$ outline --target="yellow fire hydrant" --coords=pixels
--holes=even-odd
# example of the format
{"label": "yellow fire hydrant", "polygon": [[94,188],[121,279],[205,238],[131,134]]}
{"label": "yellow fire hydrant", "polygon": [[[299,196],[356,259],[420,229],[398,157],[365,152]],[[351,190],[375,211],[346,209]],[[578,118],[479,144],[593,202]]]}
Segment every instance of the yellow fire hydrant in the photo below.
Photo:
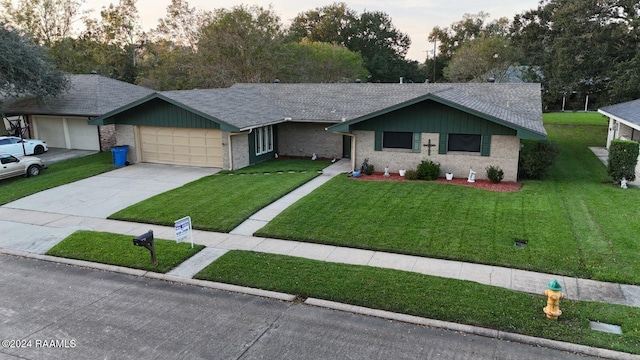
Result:
{"label": "yellow fire hydrant", "polygon": [[565,294],[561,292],[562,288],[557,280],[553,280],[548,284],[548,288],[543,293],[543,295],[547,296],[547,306],[543,308],[544,313],[545,313],[547,318],[557,320],[562,313],[559,307],[559,303],[560,299],[564,298]]}

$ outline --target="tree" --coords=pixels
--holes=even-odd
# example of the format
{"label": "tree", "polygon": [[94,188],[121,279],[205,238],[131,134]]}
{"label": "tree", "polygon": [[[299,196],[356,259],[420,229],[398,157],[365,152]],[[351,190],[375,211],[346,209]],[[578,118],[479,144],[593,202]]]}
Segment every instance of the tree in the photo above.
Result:
{"label": "tree", "polygon": [[256,6],[248,7],[243,5],[234,7],[230,10],[224,9],[216,9],[212,22],[201,29],[202,33],[199,41],[195,67],[192,76],[199,83],[199,87],[226,87],[238,82],[269,82],[274,80],[277,75],[278,66],[277,61],[283,41],[282,25],[278,16],[271,10]]}
{"label": "tree", "polygon": [[10,29],[5,23],[0,23],[0,112],[2,107],[2,99],[26,96],[32,96],[40,99],[44,99],[49,96],[55,96],[60,94],[68,88],[69,84],[65,74],[55,68],[48,58],[43,48],[36,44],[26,35],[20,35],[17,31]]}
{"label": "tree", "polygon": [[356,12],[348,8],[344,1],[323,7],[319,7],[315,9],[297,15],[293,20],[288,30],[288,35],[291,41],[298,42],[304,39],[313,42],[320,42],[340,44],[346,46],[353,35],[354,24],[358,21],[358,16]]}
{"label": "tree", "polygon": [[368,73],[364,65],[361,55],[350,51],[343,46],[320,42],[313,42],[304,40],[299,43],[290,43],[285,45],[282,58],[279,62],[281,65],[279,73],[279,79],[285,82],[318,82],[322,83],[341,82],[353,82],[357,79],[367,79]]}
{"label": "tree", "polygon": [[204,26],[211,22],[213,16],[210,12],[200,11],[193,7],[189,7],[188,1],[180,0],[172,0],[170,5],[167,6],[167,13],[165,17],[160,19],[157,28],[151,32],[156,38],[156,40],[160,40],[169,41],[176,46],[189,48],[195,53],[197,46],[200,36],[200,29]]}
{"label": "tree", "polygon": [[82,14],[80,9],[85,0],[19,0],[14,8],[12,0],[2,0],[2,6],[5,10],[6,14],[4,19],[0,19],[30,34],[33,39],[38,43],[48,45],[61,40],[70,36],[73,31],[72,26]]}
{"label": "tree", "polygon": [[452,23],[449,27],[441,28],[437,26],[433,28],[428,38],[430,42],[438,42],[438,53],[446,58],[451,58],[458,48],[462,46],[466,42],[482,36],[508,36],[509,22],[508,18],[501,18],[487,23],[490,14],[485,12],[480,12],[476,14],[464,14],[462,20]]}
{"label": "tree", "polygon": [[210,24],[213,20],[213,13],[198,10],[183,0],[173,0],[167,7],[167,12],[165,17],[159,20],[158,26],[152,31],[139,56],[139,72],[136,80],[138,84],[158,90],[169,90],[186,89],[197,87],[199,82],[192,80],[192,73],[196,73],[198,44],[202,28]]}
{"label": "tree", "polygon": [[397,82],[399,78],[404,76],[404,59],[411,43],[409,37],[395,28],[389,16],[384,12],[364,12],[360,17],[358,21],[354,24],[353,35],[346,45],[351,51],[359,51],[362,55],[372,76],[371,81],[386,82]]}
{"label": "tree", "polygon": [[[593,1],[583,0],[545,0],[536,8],[515,17],[512,28],[512,40],[522,49],[530,65],[536,65],[541,67],[544,77],[545,94],[544,99],[547,104],[558,102],[566,94],[575,93],[583,99],[589,95],[600,94],[602,103],[617,102],[621,100],[618,96],[640,96],[640,89],[632,90],[623,78],[628,75],[628,66],[638,65],[634,59],[640,51],[639,40],[640,9],[636,1],[622,0]],[[619,94],[618,87],[627,87]]]}
{"label": "tree", "polygon": [[174,46],[172,41],[166,40],[160,40],[153,42],[148,42],[145,47],[139,59],[139,72],[135,82],[140,85],[158,90],[178,90],[189,89],[197,87],[202,87],[202,82],[200,82],[192,75],[196,74],[197,62],[196,55],[191,48],[184,46]]}
{"label": "tree", "polygon": [[493,35],[495,36],[481,36],[465,42],[461,45],[453,55],[449,63],[444,70],[444,75],[449,81],[456,82],[485,82],[492,78],[498,82],[504,82],[509,81],[519,58],[517,51],[510,43],[509,39],[504,36]]}
{"label": "tree", "polygon": [[299,14],[294,20],[288,32],[289,38],[298,41],[302,39],[331,43],[341,45],[354,52],[360,52],[371,75],[370,81],[377,82],[397,82],[400,77],[407,77],[407,72],[414,74],[419,73],[417,63],[404,60],[411,42],[408,36],[397,29],[393,24],[390,17],[386,13],[377,11],[369,12],[364,12],[359,16],[344,3],[334,3],[334,4]]}
{"label": "tree", "polygon": [[115,79],[128,82],[133,82],[135,78],[135,73],[132,56],[128,49],[124,49],[114,44],[109,44],[99,41],[88,34],[75,38],[66,38],[51,45],[51,52],[54,62],[59,69],[69,73],[82,74],[87,74],[93,71],[105,76]]}
{"label": "tree", "polygon": [[100,20],[90,19],[85,19],[85,25],[86,29],[81,36],[76,39],[68,39],[52,46],[58,63],[64,68],[71,72],[78,73],[86,73],[87,68],[76,64],[91,64],[93,69],[103,75],[127,82],[133,83],[136,77],[136,61],[137,53],[144,44],[144,36],[140,30],[138,14],[135,0],[120,0],[118,5],[111,4],[107,7],[103,7],[100,13]]}

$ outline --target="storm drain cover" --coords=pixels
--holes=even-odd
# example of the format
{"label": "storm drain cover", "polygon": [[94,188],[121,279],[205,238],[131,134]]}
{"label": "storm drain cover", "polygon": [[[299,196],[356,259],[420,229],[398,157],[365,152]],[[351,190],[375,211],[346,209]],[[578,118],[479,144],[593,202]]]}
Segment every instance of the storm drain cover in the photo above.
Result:
{"label": "storm drain cover", "polygon": [[525,248],[527,245],[527,240],[516,238],[514,239],[514,243],[516,247]]}
{"label": "storm drain cover", "polygon": [[618,334],[622,334],[622,331],[620,326],[598,322],[590,321],[590,326],[592,330],[594,330],[609,333]]}

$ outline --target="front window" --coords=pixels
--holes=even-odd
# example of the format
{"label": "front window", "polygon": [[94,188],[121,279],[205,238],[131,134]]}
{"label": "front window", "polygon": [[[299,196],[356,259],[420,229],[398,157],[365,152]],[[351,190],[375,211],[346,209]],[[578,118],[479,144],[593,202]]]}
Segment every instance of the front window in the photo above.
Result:
{"label": "front window", "polygon": [[383,148],[406,149],[413,149],[413,132],[383,132]]}
{"label": "front window", "polygon": [[255,143],[256,155],[262,155],[269,152],[273,152],[273,130],[272,125],[271,125],[255,129]]}
{"label": "front window", "polygon": [[448,151],[473,152],[481,152],[481,135],[467,134],[449,134],[448,143]]}

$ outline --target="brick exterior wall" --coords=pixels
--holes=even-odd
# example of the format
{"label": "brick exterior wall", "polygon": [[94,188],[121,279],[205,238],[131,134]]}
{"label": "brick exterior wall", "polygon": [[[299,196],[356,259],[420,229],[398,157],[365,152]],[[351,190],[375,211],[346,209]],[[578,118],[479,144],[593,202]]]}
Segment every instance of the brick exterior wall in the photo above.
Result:
{"label": "brick exterior wall", "polygon": [[[396,172],[400,169],[415,169],[422,160],[431,160],[441,164],[441,176],[448,172],[454,173],[454,177],[467,177],[471,168],[476,172],[476,179],[486,179],[486,166],[499,166],[504,172],[504,181],[517,181],[517,171],[520,142],[517,136],[493,135],[491,141],[490,156],[480,156],[480,154],[472,154],[461,152],[438,154],[439,133],[421,133],[421,153],[414,153],[410,150],[400,149],[384,149],[380,151],[374,151],[375,136],[373,131],[354,131],[356,138],[356,168],[360,167],[365,158],[375,167],[376,171],[382,171],[388,166],[391,172]],[[428,147],[424,146],[430,141],[435,145],[431,149],[431,155],[428,155]]]}
{"label": "brick exterior wall", "polygon": [[277,125],[278,149],[278,154],[282,156],[309,157],[314,153],[321,158],[342,158],[342,135],[326,131],[325,128],[333,124],[313,123],[286,122]]}
{"label": "brick exterior wall", "polygon": [[127,161],[132,164],[136,163],[140,161],[137,154],[137,144],[136,140],[135,127],[132,125],[115,125],[115,135],[117,141],[115,145],[129,145],[129,149],[127,155]]}
{"label": "brick exterior wall", "polygon": [[115,125],[109,125],[99,126],[100,146],[100,151],[110,151],[111,148],[116,145],[117,141],[116,136]]}

